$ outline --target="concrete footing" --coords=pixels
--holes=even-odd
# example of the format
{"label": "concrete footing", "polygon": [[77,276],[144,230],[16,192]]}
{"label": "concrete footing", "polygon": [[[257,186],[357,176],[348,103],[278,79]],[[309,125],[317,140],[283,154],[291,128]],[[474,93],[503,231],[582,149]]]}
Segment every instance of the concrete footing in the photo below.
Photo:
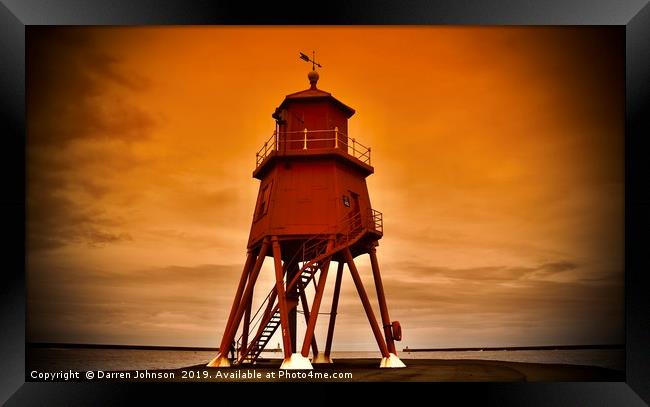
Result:
{"label": "concrete footing", "polygon": [[210,361],[206,366],[209,367],[229,367],[231,366],[230,362],[227,357],[220,354],[218,354],[215,358]]}
{"label": "concrete footing", "polygon": [[293,353],[290,357],[285,359],[279,369],[305,369],[309,370],[314,369],[308,358],[304,357],[299,353]]}
{"label": "concrete footing", "polygon": [[403,368],[407,366],[400,360],[398,356],[392,353],[389,353],[390,357],[383,357],[380,363],[380,368]]}
{"label": "concrete footing", "polygon": [[311,363],[314,364],[329,364],[333,363],[333,361],[329,355],[326,355],[322,353],[318,353],[312,360]]}

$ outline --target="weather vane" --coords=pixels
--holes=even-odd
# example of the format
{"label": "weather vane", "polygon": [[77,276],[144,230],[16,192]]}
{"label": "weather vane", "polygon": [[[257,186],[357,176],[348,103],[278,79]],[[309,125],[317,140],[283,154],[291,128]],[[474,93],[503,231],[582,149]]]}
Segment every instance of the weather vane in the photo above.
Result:
{"label": "weather vane", "polygon": [[315,51],[312,51],[312,58],[311,58],[307,55],[301,52],[300,53],[300,59],[305,60],[303,61],[311,62],[312,64],[312,70],[315,71],[315,67],[317,66],[322,69],[322,65],[316,62],[315,59]]}

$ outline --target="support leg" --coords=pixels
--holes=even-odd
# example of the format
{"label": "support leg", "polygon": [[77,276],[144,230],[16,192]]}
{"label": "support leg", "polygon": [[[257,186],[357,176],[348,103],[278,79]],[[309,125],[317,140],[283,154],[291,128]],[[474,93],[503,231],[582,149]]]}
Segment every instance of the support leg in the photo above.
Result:
{"label": "support leg", "polygon": [[398,358],[393,336],[389,314],[379,268],[375,246],[370,249],[369,253],[377,294],[383,327],[387,345],[390,355],[388,359],[382,360],[382,367],[405,367],[404,363]]}
{"label": "support leg", "polygon": [[[308,324],[310,316],[310,313],[306,293],[302,290],[300,290],[300,296],[301,302],[303,306],[303,312],[305,319],[305,323]],[[313,337],[311,343],[312,352],[314,356],[318,355],[318,350],[317,343],[315,337]]]}
{"label": "support leg", "polygon": [[[227,356],[239,325],[246,306],[250,298],[256,281],[268,250],[269,244],[269,240],[265,239],[256,258],[253,268],[250,273],[246,287],[238,302],[236,297],[238,304],[236,310],[227,326],[219,348],[219,354],[212,360],[208,363],[207,367],[226,367],[230,366]],[[235,303],[232,304],[234,308]]]}
{"label": "support leg", "polygon": [[331,356],[331,350],[336,319],[339,298],[342,279],[344,263],[340,261],[338,264],[334,290],[332,301],[327,337],[323,363],[332,363]]}
{"label": "support leg", "polygon": [[277,237],[272,237],[272,244],[275,270],[277,298],[279,303],[281,323],[281,334],[283,342],[284,352],[285,359],[291,356],[292,350],[290,336],[290,329],[288,317],[288,312],[286,300],[286,294],[283,279],[283,270],[282,266],[280,245]]}
{"label": "support leg", "polygon": [[[291,349],[297,349],[297,318],[298,288],[296,284],[292,287],[286,286],[286,293],[288,312],[289,329],[291,342]],[[288,285],[292,280],[299,270],[297,263],[288,265],[287,270],[287,276],[286,280]]]}
{"label": "support leg", "polygon": [[[276,308],[275,301],[277,297],[277,287],[274,285],[267,300],[265,300],[267,304],[265,309],[259,321],[259,325],[256,333],[252,338],[259,338],[262,333],[266,328],[270,319],[272,318],[272,314],[274,314]],[[249,352],[247,349],[247,352],[242,352],[239,357],[239,363],[244,361]],[[285,275],[287,268],[286,262],[283,266],[283,275]],[[255,343],[251,343],[250,346],[256,345]],[[279,304],[277,305],[278,309],[279,309]]]}
{"label": "support leg", "polygon": [[244,317],[244,323],[242,336],[241,347],[240,353],[245,353],[248,346],[250,323],[252,303],[253,293],[251,293],[251,296],[248,302],[248,304],[245,310]]}
{"label": "support leg", "polygon": [[256,257],[252,250],[249,250],[247,256],[247,257],[237,289],[233,302],[229,316],[224,333],[224,337],[231,325],[236,313],[240,303],[246,284],[247,279],[255,262]]}
{"label": "support leg", "polygon": [[381,331],[379,327],[360,277],[349,248],[344,248],[343,253],[351,273],[354,282],[373,332],[381,353],[384,358],[389,358],[390,356],[384,339]]}
{"label": "support leg", "polygon": [[[309,352],[309,347],[314,336],[314,332],[323,295],[330,262],[331,258],[326,258],[322,267],[312,307],[311,314],[308,322],[301,352],[302,356],[307,357]],[[330,238],[326,251],[331,251],[334,245],[334,239]],[[314,358],[317,358],[317,353],[314,353]]]}
{"label": "support leg", "polygon": [[291,343],[291,335],[289,323],[289,319],[287,301],[283,278],[283,269],[281,259],[280,243],[278,239],[275,235],[272,239],[272,243],[276,278],[276,290],[280,311],[281,325],[284,353],[284,360],[280,368],[283,369],[313,369],[308,359],[297,353],[293,354]]}
{"label": "support leg", "polygon": [[395,344],[393,339],[390,319],[385,297],[383,286],[376,254],[376,250],[373,245],[369,252],[372,270],[376,288],[383,328],[388,349],[390,353],[397,354]]}

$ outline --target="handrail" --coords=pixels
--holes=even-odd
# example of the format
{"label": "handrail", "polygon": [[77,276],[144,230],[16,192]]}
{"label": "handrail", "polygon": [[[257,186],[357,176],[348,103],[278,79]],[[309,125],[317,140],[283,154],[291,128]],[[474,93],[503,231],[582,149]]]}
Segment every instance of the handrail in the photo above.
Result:
{"label": "handrail", "polygon": [[[266,140],[261,148],[256,153],[256,168],[260,166],[265,159],[274,152],[282,154],[288,151],[310,150],[339,149],[367,164],[371,166],[371,148],[366,146],[359,142],[354,138],[350,138],[336,127],[333,129],[328,129],[310,130],[306,129],[299,131],[283,131],[279,133],[276,131]],[[317,133],[331,133],[332,137],[309,138],[309,135]],[[304,137],[288,140],[279,137],[294,134],[302,134]],[[326,146],[325,147],[313,144],[323,142],[333,142]]]}

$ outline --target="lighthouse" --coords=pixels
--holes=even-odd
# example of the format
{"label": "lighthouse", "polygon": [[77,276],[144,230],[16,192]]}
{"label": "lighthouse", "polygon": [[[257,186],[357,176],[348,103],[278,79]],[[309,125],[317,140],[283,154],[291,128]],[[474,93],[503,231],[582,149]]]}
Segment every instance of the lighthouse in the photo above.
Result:
{"label": "lighthouse", "polygon": [[[312,369],[312,364],[332,363],[331,352],[342,278],[346,265],[353,281],[381,355],[380,367],[406,367],[397,355],[395,341],[401,340],[400,322],[390,320],[377,257],[378,240],[383,237],[383,218],[381,213],[372,207],[365,178],[375,172],[371,162],[371,150],[348,133],[348,120],[356,113],[353,109],[318,87],[317,61],[301,53],[301,58],[313,64],[308,76],[309,88],[286,96],[272,114],[276,130],[257,153],[253,177],[261,182],[253,215],[247,247],[247,256],[235,294],[217,356],[209,363],[208,367],[222,367],[255,362],[276,331],[280,332],[284,357],[281,369]],[[324,349],[320,348],[314,332],[319,315],[327,314],[320,310],[329,273],[335,266],[336,272]],[[380,314],[378,319],[374,312],[354,259],[363,255],[369,255]],[[275,282],[261,304],[253,304],[253,295],[263,263],[268,257],[273,263]],[[297,320],[299,312],[304,315],[306,326],[304,337],[297,338]],[[234,346],[237,351],[234,358],[227,356]]]}

